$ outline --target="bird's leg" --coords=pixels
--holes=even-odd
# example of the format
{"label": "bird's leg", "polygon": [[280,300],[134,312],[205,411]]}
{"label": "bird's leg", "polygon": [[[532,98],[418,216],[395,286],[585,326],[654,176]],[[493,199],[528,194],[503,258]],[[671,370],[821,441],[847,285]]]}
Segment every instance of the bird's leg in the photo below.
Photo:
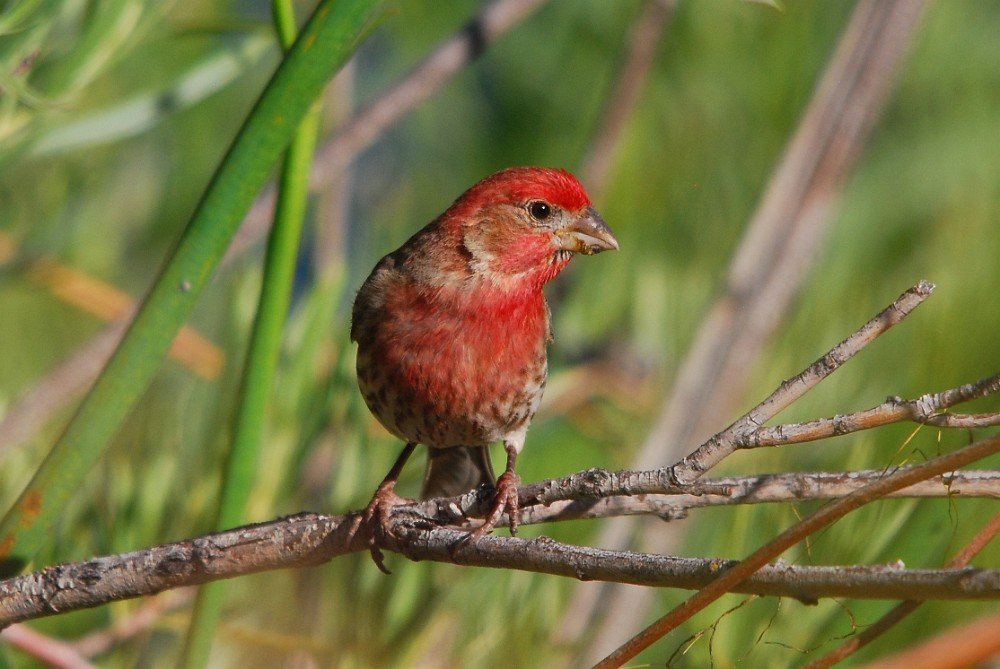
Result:
{"label": "bird's leg", "polygon": [[514,469],[518,451],[512,443],[505,443],[505,448],[507,455],[507,464],[505,470],[496,481],[494,497],[490,510],[481,526],[471,532],[459,542],[456,548],[460,548],[476,540],[490,532],[500,520],[505,511],[509,516],[511,534],[516,535],[518,520],[518,487],[521,481]]}
{"label": "bird's leg", "polygon": [[416,446],[416,442],[408,442],[390,470],[378,487],[363,514],[363,521],[368,531],[368,543],[373,561],[383,573],[387,574],[391,573],[384,563],[384,555],[376,544],[376,533],[388,534],[389,530],[388,520],[393,507],[407,501],[396,494],[394,488],[403,467],[413,452]]}

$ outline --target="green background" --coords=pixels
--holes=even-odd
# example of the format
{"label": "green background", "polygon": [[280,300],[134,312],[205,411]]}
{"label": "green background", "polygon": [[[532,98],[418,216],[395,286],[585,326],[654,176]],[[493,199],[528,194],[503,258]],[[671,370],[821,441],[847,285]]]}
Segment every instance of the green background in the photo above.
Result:
{"label": "green background", "polygon": [[[52,258],[141,299],[179,236],[208,180],[280,57],[267,3],[40,2],[0,4],[0,232],[10,249],[0,263],[0,414],[106,326],[54,297],[28,271],[38,258]],[[854,5],[847,2],[786,2],[783,10],[731,0],[681,1],[657,50],[656,61],[595,205],[616,233],[622,251],[577,260],[548,290],[554,316],[550,387],[518,465],[525,482],[591,467],[627,468],[645,436],[707,307],[722,285],[730,258]],[[466,187],[503,166],[532,164],[581,169],[616,84],[642,2],[548,2],[392,127],[352,164],[344,188],[313,197],[291,313],[267,418],[264,447],[247,522],[308,509],[335,513],[363,506],[401,447],[370,418],[356,389],[347,323],[353,294],[375,261],[440,212]],[[893,394],[911,397],[987,376],[1000,369],[998,286],[1000,276],[1000,4],[938,2],[927,10],[888,106],[846,187],[829,234],[789,316],[754,367],[743,406],[749,407],[923,277],[939,286],[927,304],[782,417],[797,420],[866,408]],[[415,563],[390,555],[391,578],[358,554],[317,569],[252,576],[231,583],[212,658],[213,666],[296,666],[307,655],[321,666],[575,666],[587,640],[556,637],[576,583],[552,577]],[[68,506],[36,565],[81,559],[194,536],[210,530],[261,273],[262,242],[216,273],[189,323],[226,351],[222,376],[208,381],[169,360]],[[723,617],[744,598],[732,595],[638,658],[660,666],[688,636],[718,622],[675,666],[796,666],[887,609],[891,603],[754,601]],[[903,561],[911,567],[939,567],[995,510],[984,501],[888,501],[850,516],[787,558],[807,565]],[[327,95],[328,108],[360,106],[374,98],[474,14],[479,3],[427,0],[392,3],[351,64],[351,78]],[[965,443],[973,434],[898,427],[830,442],[737,454],[722,468],[728,473],[879,467],[921,460]],[[739,558],[812,508],[800,505],[700,510],[684,521],[683,555]],[[179,600],[150,628],[111,647],[94,660],[102,667],[172,667],[181,645],[191,604]],[[0,445],[0,509],[11,504],[71,416],[67,408],[25,441]],[[902,647],[992,606],[960,602],[928,604],[861,657]],[[127,602],[34,623],[45,633],[70,641],[131,618],[143,602]],[[593,542],[600,524],[583,521],[523,530],[577,543]],[[405,471],[401,492],[415,494],[422,471],[416,461]],[[0,645],[0,657],[14,667],[35,666],[25,655]],[[663,613],[686,593],[662,591],[651,614]],[[975,564],[996,565],[995,547]],[[326,136],[336,127],[336,112],[328,112]]]}

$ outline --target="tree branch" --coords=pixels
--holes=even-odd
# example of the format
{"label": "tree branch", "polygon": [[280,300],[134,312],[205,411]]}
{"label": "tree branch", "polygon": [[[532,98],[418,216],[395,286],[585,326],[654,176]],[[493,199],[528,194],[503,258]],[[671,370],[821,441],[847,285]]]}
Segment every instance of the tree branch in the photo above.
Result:
{"label": "tree branch", "polygon": [[[462,534],[445,526],[467,525],[469,517],[481,517],[490,507],[491,490],[481,489],[459,497],[399,505],[394,509],[390,536],[369,537],[359,515],[328,516],[311,513],[121,555],[62,565],[0,582],[0,625],[191,585],[273,569],[318,565],[341,555],[368,549],[372,543],[415,559],[529,570],[593,580],[686,588],[700,588],[732,564],[713,560],[686,560],[626,551],[609,551],[564,545],[545,538],[527,541],[489,536],[453,556],[452,547]],[[1000,448],[998,436],[923,463],[888,471],[792,473],[711,479],[678,484],[675,468],[612,472],[595,469],[522,487],[519,493],[523,524],[640,513],[671,519],[683,516],[690,508],[702,506],[827,499],[838,500],[813,516],[832,520],[832,509],[850,510],[881,496],[1000,496],[1000,471],[954,471]],[[795,378],[785,382],[765,401],[692,455],[707,454],[691,471],[739,448],[796,443],[900,421],[932,422],[944,427],[995,424],[995,414],[951,415],[938,413],[962,402],[1000,392],[1000,374],[909,401],[894,397],[877,407],[842,416],[770,428],[759,427],[762,421],[799,397],[924,301],[931,285],[923,281]],[[735,591],[800,597],[843,596],[922,598],[1000,597],[992,572],[973,587],[950,572],[910,572],[862,567],[830,567],[839,577],[806,568],[785,568],[746,580],[752,563],[743,562],[723,583],[710,586]],[[782,535],[785,548],[812,531],[804,522]],[[775,558],[782,550],[770,545],[766,559]],[[775,585],[778,572],[788,579]],[[763,565],[762,548],[754,558]]]}
{"label": "tree branch", "polygon": [[[838,198],[890,96],[907,45],[916,31],[924,0],[883,0],[858,2],[794,134],[773,173],[736,252],[724,286],[690,341],[694,342],[678,370],[675,383],[635,461],[635,468],[646,469],[675,461],[727,420],[749,377],[748,369],[783,318],[815,261]],[[579,639],[587,623],[600,615],[602,628],[588,632],[589,642],[577,664],[603,656],[607,649],[638,626],[652,602],[631,590],[614,587],[580,589],[570,607],[573,623],[562,626],[561,639]],[[653,552],[669,553],[678,540],[675,531],[650,535],[624,523],[611,523],[601,532],[600,545],[624,548],[638,542]],[[705,470],[677,473],[695,477]]]}
{"label": "tree branch", "polygon": [[[1000,597],[1000,572],[910,571],[896,567],[766,567],[755,576],[752,572],[818,527],[880,496],[1000,496],[1000,471],[954,471],[1000,448],[999,436],[917,465],[886,471],[792,473],[711,479],[679,484],[673,468],[612,472],[595,469],[522,487],[519,493],[523,524],[640,513],[675,519],[697,506],[825,499],[837,499],[741,563],[707,559],[697,560],[565,545],[546,538],[527,540],[488,536],[453,555],[453,546],[464,534],[446,526],[467,525],[469,517],[480,517],[490,508],[490,490],[482,489],[459,497],[400,505],[394,508],[389,535],[372,537],[358,514],[331,516],[310,513],[130,553],[57,566],[0,582],[0,627],[15,622],[267,570],[318,565],[344,554],[370,549],[371,543],[414,559],[527,570],[578,578],[663,587],[703,588],[702,602],[727,591],[812,599],[827,596],[887,597],[908,599]],[[877,407],[842,416],[770,428],[759,427],[762,421],[799,397],[924,301],[931,285],[923,281],[795,378],[785,382],[765,401],[692,455],[709,454],[692,468],[693,472],[735,449],[802,442],[900,421],[963,427],[995,424],[995,414],[959,416],[938,413],[963,402],[1000,391],[1000,374],[908,401],[893,397]]]}
{"label": "tree branch", "polygon": [[[730,505],[813,501],[838,499],[886,476],[888,472],[883,469],[842,472],[799,472],[705,479],[699,493],[636,492],[629,496],[617,482],[639,472],[619,472],[620,477],[600,470],[581,472],[573,477],[603,478],[607,483],[596,489],[587,483],[579,487],[567,485],[563,492],[566,498],[544,504],[528,505],[520,510],[520,524],[526,525],[565,520],[590,519],[637,515],[655,516],[668,521],[686,517],[691,509]],[[972,470],[954,472],[929,479],[886,495],[893,498],[1000,498],[1000,470]],[[558,479],[526,486],[529,490],[542,485],[558,486],[567,479]],[[579,488],[586,488],[586,497]],[[530,499],[531,492],[523,494]],[[569,491],[576,490],[580,497]]]}
{"label": "tree branch", "polygon": [[910,421],[942,428],[958,428],[967,429],[988,427],[1000,424],[1000,412],[973,414],[940,413],[957,404],[993,394],[1000,391],[1000,373],[959,387],[909,400],[892,396],[876,407],[846,415],[840,415],[802,423],[759,428],[735,440],[735,447],[743,449],[799,443],[837,436],[899,422]]}
{"label": "tree branch", "polygon": [[[721,573],[719,577],[632,638],[596,665],[594,669],[610,669],[621,666],[664,635],[751,576],[786,550],[817,531],[841,518],[848,513],[888,494],[923,480],[950,472],[1000,451],[1000,436],[994,436],[904,470],[899,470],[825,506],[789,528],[728,570]],[[907,599],[926,599],[918,596]]]}
{"label": "tree branch", "polygon": [[[316,566],[340,556],[367,550],[364,538],[349,531],[360,515],[339,516],[305,513],[293,516],[133,552],[52,566],[40,571],[0,581],[0,627],[35,618],[99,606],[114,601],[155,594],[165,590],[276,569]],[[417,504],[396,508],[393,535],[384,538],[383,548],[404,554],[412,560],[428,560],[474,566],[530,571],[586,580],[608,580],[647,586],[700,589],[737,564],[733,560],[685,558],[573,546],[542,537],[535,539],[487,536],[452,556],[453,545],[466,534],[453,528],[434,527],[429,518],[416,512]],[[900,565],[807,567],[778,564],[764,568],[735,588],[733,592],[792,597],[809,603],[823,597],[951,599],[1000,599],[1000,570],[907,570]]]}
{"label": "tree branch", "polygon": [[739,448],[749,435],[760,429],[762,425],[817,385],[878,337],[900,322],[928,298],[936,286],[922,279],[859,329],[828,352],[799,374],[783,382],[771,395],[724,430],[718,433],[671,468],[676,481],[692,481]]}

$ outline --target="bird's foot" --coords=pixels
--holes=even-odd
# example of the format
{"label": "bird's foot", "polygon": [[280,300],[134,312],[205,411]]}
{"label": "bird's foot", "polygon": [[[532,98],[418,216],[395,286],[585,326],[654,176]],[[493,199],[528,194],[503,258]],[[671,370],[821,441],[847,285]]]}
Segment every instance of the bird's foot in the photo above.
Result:
{"label": "bird's foot", "polygon": [[377,567],[384,573],[388,575],[392,572],[385,566],[383,553],[378,546],[376,541],[378,537],[383,537],[391,533],[391,518],[393,508],[399,505],[409,503],[409,501],[395,493],[394,486],[396,481],[384,481],[377,489],[372,499],[362,514],[361,523],[365,528],[366,541],[373,560]]}
{"label": "bird's foot", "polygon": [[520,478],[514,471],[505,471],[496,481],[492,505],[482,525],[471,532],[459,541],[454,548],[453,553],[491,532],[506,512],[509,518],[511,535],[516,535],[518,523],[518,487],[520,483]]}

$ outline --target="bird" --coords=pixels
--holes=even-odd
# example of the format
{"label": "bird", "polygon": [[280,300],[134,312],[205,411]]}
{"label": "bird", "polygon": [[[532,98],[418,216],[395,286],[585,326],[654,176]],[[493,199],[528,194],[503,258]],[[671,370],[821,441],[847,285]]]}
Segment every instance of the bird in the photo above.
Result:
{"label": "bird", "polygon": [[[617,239],[595,209],[582,184],[568,170],[537,167],[511,167],[482,179],[459,196],[449,208],[377,263],[357,293],[352,310],[350,339],[357,344],[357,379],[362,396],[375,419],[406,445],[365,510],[366,522],[385,523],[389,507],[405,501],[394,492],[402,468],[419,443],[430,447],[421,499],[456,496],[486,484],[494,487],[493,499],[484,523],[464,537],[463,544],[485,536],[507,513],[512,534],[516,534],[519,478],[514,469],[547,380],[547,345],[553,340],[550,311],[542,287],[559,274],[575,254],[589,255],[620,248]],[[506,454],[506,469],[495,479],[488,448],[501,441]],[[369,543],[376,563],[386,572],[373,538]]]}

